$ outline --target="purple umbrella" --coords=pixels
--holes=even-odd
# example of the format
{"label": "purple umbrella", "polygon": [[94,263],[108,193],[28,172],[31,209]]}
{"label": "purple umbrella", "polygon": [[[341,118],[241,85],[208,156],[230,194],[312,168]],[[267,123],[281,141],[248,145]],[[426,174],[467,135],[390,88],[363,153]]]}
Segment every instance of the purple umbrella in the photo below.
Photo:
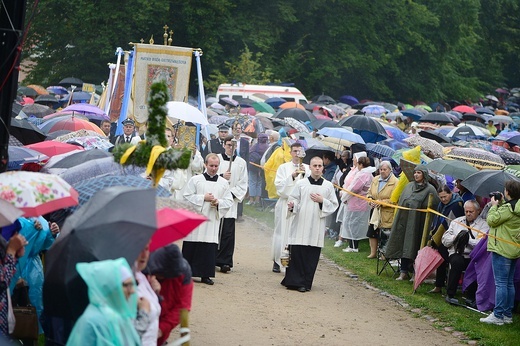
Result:
{"label": "purple umbrella", "polygon": [[339,98],[339,102],[347,104],[351,106],[355,105],[359,103],[358,99],[353,96],[349,95],[344,95]]}
{"label": "purple umbrella", "polygon": [[76,103],[78,104],[73,104],[61,110],[60,113],[78,113],[85,116],[89,119],[104,120],[110,120],[109,116],[102,110],[96,106],[86,103]]}

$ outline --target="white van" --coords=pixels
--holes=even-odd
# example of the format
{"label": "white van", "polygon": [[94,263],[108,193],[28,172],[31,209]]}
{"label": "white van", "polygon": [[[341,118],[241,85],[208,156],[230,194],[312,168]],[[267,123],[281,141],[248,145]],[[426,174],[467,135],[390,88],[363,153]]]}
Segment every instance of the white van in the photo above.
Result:
{"label": "white van", "polygon": [[229,97],[234,99],[247,98],[257,101],[263,101],[267,95],[268,98],[274,97],[279,97],[291,102],[297,102],[301,104],[306,104],[308,102],[304,95],[296,88],[292,87],[269,85],[253,85],[238,83],[240,84],[223,84],[219,85],[216,96],[217,100],[224,97]]}

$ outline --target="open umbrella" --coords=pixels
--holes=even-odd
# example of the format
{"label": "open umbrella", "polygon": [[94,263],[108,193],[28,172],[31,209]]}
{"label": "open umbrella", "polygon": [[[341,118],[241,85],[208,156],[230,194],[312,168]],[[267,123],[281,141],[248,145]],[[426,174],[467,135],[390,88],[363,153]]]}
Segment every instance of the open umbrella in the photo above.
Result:
{"label": "open umbrella", "polygon": [[23,211],[25,216],[30,217],[43,215],[59,209],[77,205],[78,201],[78,193],[66,182],[60,177],[55,175],[24,171],[12,171],[0,174],[0,199],[4,199]]}
{"label": "open umbrella", "polygon": [[488,197],[489,193],[497,191],[502,192],[504,191],[504,186],[506,181],[512,180],[520,182],[520,179],[513,175],[502,170],[482,170],[473,174],[466,179],[460,183],[476,196]]}
{"label": "open umbrella", "polygon": [[70,168],[91,160],[108,157],[113,157],[112,154],[106,151],[98,149],[94,149],[90,150],[82,151],[67,156],[54,164],[51,168]]}
{"label": "open umbrella", "polygon": [[312,98],[312,102],[318,104],[323,104],[327,105],[331,104],[335,104],[336,102],[333,98],[327,95],[323,95],[323,94],[321,95],[317,95]]}
{"label": "open umbrella", "polygon": [[278,109],[282,104],[287,102],[288,101],[284,99],[279,97],[273,97],[266,99],[264,102],[268,104],[275,109]]}
{"label": "open umbrella", "polygon": [[304,106],[299,103],[292,101],[290,102],[286,102],[280,105],[279,108],[283,109],[294,108],[298,108],[304,110],[305,110]]}
{"label": "open umbrella", "polygon": [[29,117],[33,116],[38,118],[42,118],[47,115],[54,113],[54,110],[47,106],[39,104],[28,104],[30,105],[25,105],[22,109],[23,112]]}
{"label": "open umbrella", "polygon": [[388,111],[386,108],[381,105],[377,105],[373,104],[375,105],[369,105],[362,108],[361,111],[366,115],[374,116],[378,117],[382,114],[386,114]]}
{"label": "open umbrella", "polygon": [[[78,193],[78,202],[79,206],[84,204],[98,191],[115,186],[124,186],[138,188],[149,188],[153,186],[150,180],[138,176],[128,175],[111,175],[88,180],[72,184]],[[159,186],[154,190],[157,196],[163,197],[167,197],[171,195],[167,190],[160,186]]]}
{"label": "open umbrella", "polygon": [[206,125],[208,124],[208,121],[204,115],[200,110],[195,107],[188,104],[189,103],[175,101],[171,101],[166,104],[168,112],[168,117],[185,121],[197,124]]}
{"label": "open umbrella", "polygon": [[23,216],[24,212],[19,209],[15,207],[10,203],[2,199],[0,199],[0,227],[11,225],[20,217]]}
{"label": "open umbrella", "polygon": [[35,162],[40,162],[49,158],[45,155],[32,149],[16,146],[8,146],[8,153],[9,159],[8,168],[11,170],[16,169],[20,169],[24,163]]}
{"label": "open umbrella", "polygon": [[380,158],[385,157],[392,157],[392,156],[395,152],[395,150],[386,145],[381,144],[377,143],[367,143],[366,146],[368,156]]}
{"label": "open umbrella", "polygon": [[39,95],[48,95],[49,93],[46,89],[46,88],[40,85],[32,84],[31,85],[27,85],[27,87],[35,90],[38,94]]}
{"label": "open umbrella", "polygon": [[311,121],[316,120],[316,117],[311,113],[305,110],[304,110],[297,108],[291,108],[287,109],[284,109],[275,114],[272,118],[282,119],[283,118],[293,118],[304,122],[307,121]]}
{"label": "open umbrella", "polygon": [[374,143],[388,138],[386,131],[379,121],[374,118],[368,116],[362,115],[353,115],[345,118],[340,121],[338,125],[344,126],[348,126],[352,128],[354,132],[360,135],[364,139],[365,143]]}
{"label": "open umbrella", "polygon": [[57,121],[49,128],[48,133],[60,130],[64,130],[77,131],[82,129],[94,131],[103,136],[105,136],[104,132],[95,124],[89,121],[85,120],[73,116],[71,117],[60,117],[58,121]]}
{"label": "open umbrella", "polygon": [[412,146],[421,146],[421,151],[426,154],[430,153],[435,158],[439,158],[444,156],[444,147],[436,141],[416,135],[415,135],[402,140]]}
{"label": "open umbrella", "polygon": [[25,146],[27,148],[32,149],[39,152],[51,157],[55,155],[63,154],[71,151],[78,150],[82,150],[83,148],[79,146],[71,144],[54,141],[46,141],[42,142],[36,143]]}
{"label": "open umbrella", "polygon": [[237,107],[239,106],[239,102],[229,97],[224,97],[219,100],[219,103],[225,106],[226,105],[228,105],[232,107]]}
{"label": "open umbrella", "polygon": [[309,124],[312,128],[313,129],[320,129],[326,127],[332,128],[333,127],[342,127],[335,121],[324,119],[318,119],[313,121],[312,120]]}
{"label": "open umbrella", "polygon": [[62,109],[59,113],[66,114],[79,114],[84,116],[89,119],[102,120],[110,120],[110,117],[102,110],[97,106],[86,103],[77,103],[68,106]]}
{"label": "open umbrella", "polygon": [[87,289],[85,283],[79,276],[75,267],[78,262],[89,262],[123,257],[132,265],[150,239],[157,227],[155,204],[155,191],[151,189],[139,189],[120,186],[108,188],[97,194],[87,203],[66,219],[60,236],[46,254],[46,266],[43,292],[45,309],[50,315],[76,319],[80,316],[88,303]]}
{"label": "open umbrella", "polygon": [[159,248],[167,245],[185,237],[194,229],[207,220],[205,216],[182,209],[176,209],[164,208],[157,211],[157,230],[151,238],[150,251],[154,251]]}
{"label": "open umbrella", "polygon": [[417,256],[414,262],[414,268],[415,272],[414,281],[414,293],[421,283],[434,271],[441,265],[444,260],[438,251],[428,246],[426,246],[418,251]]}
{"label": "open umbrella", "polygon": [[439,143],[450,143],[452,139],[440,133],[436,130],[423,130],[419,132],[418,131],[419,136],[432,140],[433,140]]}
{"label": "open umbrella", "polygon": [[57,84],[60,86],[62,86],[66,88],[70,87],[73,85],[78,86],[76,87],[81,87],[83,86],[83,82],[81,79],[73,77],[68,77],[63,79]]}
{"label": "open umbrella", "polygon": [[65,87],[61,86],[50,86],[46,88],[48,92],[57,95],[65,95],[69,94],[69,92]]}
{"label": "open umbrella", "polygon": [[318,134],[333,138],[344,139],[354,143],[366,143],[360,135],[341,127],[336,127],[332,128],[324,127],[318,131]]}
{"label": "open umbrella", "polygon": [[358,99],[353,96],[349,95],[344,95],[339,98],[339,101],[345,104],[347,104],[351,106],[355,105],[359,103]]}
{"label": "open umbrella", "polygon": [[[88,92],[78,91],[72,93],[72,101],[79,102],[88,102],[92,98],[92,94]],[[60,100],[63,102],[68,102],[70,98],[70,94],[66,95]]]}
{"label": "open umbrella", "polygon": [[51,95],[38,95],[40,96],[36,97],[35,102],[36,103],[44,105],[53,105],[59,103],[59,101],[55,96]]}
{"label": "open umbrella", "polygon": [[252,106],[256,111],[261,112],[273,114],[277,113],[276,112],[273,107],[268,104],[264,102],[256,102],[252,104]]}
{"label": "open umbrella", "polygon": [[500,156],[482,149],[476,148],[452,148],[450,152],[445,156],[445,158],[465,161],[469,164],[479,169],[503,169],[505,165],[504,161]]}
{"label": "open umbrella", "polygon": [[411,119],[415,121],[419,121],[421,119],[424,114],[420,110],[412,108],[413,109],[408,109],[400,111],[400,112],[402,115],[403,116],[410,117]]}
{"label": "open umbrella", "polygon": [[23,95],[31,97],[37,97],[38,95],[38,93],[33,89],[26,86],[20,86],[19,88],[18,86],[17,93],[19,95]]}
{"label": "open umbrella", "polygon": [[449,132],[446,136],[451,138],[453,137],[457,137],[463,139],[470,137],[488,137],[485,132],[478,128],[479,127],[471,126],[462,126],[454,129]]}
{"label": "open umbrella", "polygon": [[476,114],[476,113],[475,109],[469,106],[464,105],[461,105],[454,107],[452,110],[465,114],[464,113]]}
{"label": "open umbrella", "polygon": [[422,122],[427,122],[437,124],[448,124],[453,122],[453,120],[445,113],[436,112],[432,112],[424,115],[417,121]]}
{"label": "open umbrella", "polygon": [[390,139],[391,138],[392,138],[398,141],[403,141],[404,139],[409,137],[409,135],[397,127],[386,122],[382,121],[379,123],[381,123]]}
{"label": "open umbrella", "polygon": [[454,177],[454,178],[463,180],[467,178],[479,170],[463,161],[458,160],[440,159],[438,160],[434,160],[427,164],[426,167],[428,169],[436,172]]}
{"label": "open umbrella", "polygon": [[[97,180],[102,177],[109,176],[136,176],[140,178],[144,172],[145,168],[134,166],[123,166],[118,163],[116,163],[112,157],[107,157],[88,161],[77,166],[71,167],[58,175],[73,186],[91,179]],[[150,183],[144,187],[151,187]],[[160,190],[163,194],[166,191]],[[169,195],[167,192],[164,194]]]}
{"label": "open umbrella", "polygon": [[45,140],[46,136],[39,128],[25,119],[21,119],[11,118],[9,131],[12,136],[17,138],[21,142],[25,145],[30,144],[37,143]]}

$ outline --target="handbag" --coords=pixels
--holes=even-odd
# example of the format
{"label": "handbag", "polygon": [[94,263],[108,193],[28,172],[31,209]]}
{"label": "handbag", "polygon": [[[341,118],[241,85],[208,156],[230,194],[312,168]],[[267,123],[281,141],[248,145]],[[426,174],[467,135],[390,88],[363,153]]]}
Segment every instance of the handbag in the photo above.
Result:
{"label": "handbag", "polygon": [[[29,286],[24,285],[18,286],[18,284],[13,293],[13,311],[15,318],[15,327],[11,337],[15,339],[25,339],[38,340],[39,334],[38,315],[35,307],[30,304],[28,293]],[[18,306],[21,304],[25,304],[27,306]]]}

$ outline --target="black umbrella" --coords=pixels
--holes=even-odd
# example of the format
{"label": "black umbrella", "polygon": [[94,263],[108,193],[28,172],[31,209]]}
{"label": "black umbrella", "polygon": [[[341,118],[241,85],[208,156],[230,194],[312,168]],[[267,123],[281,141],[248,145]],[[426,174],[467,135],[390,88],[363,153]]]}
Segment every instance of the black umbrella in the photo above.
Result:
{"label": "black umbrella", "polygon": [[17,94],[20,95],[24,95],[30,97],[34,97],[38,96],[38,93],[34,89],[24,86],[22,86],[17,89]]}
{"label": "black umbrella", "polygon": [[311,99],[313,103],[319,104],[323,104],[327,105],[332,104],[336,104],[336,101],[331,97],[327,95],[316,95]]}
{"label": "black umbrella", "polygon": [[51,95],[40,95],[35,99],[35,103],[46,105],[46,104],[50,103],[54,104],[59,103],[59,101],[55,96]]}
{"label": "black umbrella", "polygon": [[284,109],[275,114],[272,118],[276,118],[280,119],[285,118],[293,118],[304,122],[307,121],[312,121],[316,120],[316,118],[313,114],[308,111],[297,108],[287,108],[289,109]]}
{"label": "black umbrella", "polygon": [[513,145],[517,145],[520,146],[520,135],[519,135],[512,137],[506,140],[506,142]]}
{"label": "black umbrella", "polygon": [[463,180],[467,178],[478,171],[478,169],[474,167],[463,161],[457,160],[452,160],[439,159],[429,162],[426,166],[426,168],[439,173],[452,176],[452,177]]}
{"label": "black umbrella", "polygon": [[479,114],[466,113],[462,115],[462,120],[471,121],[478,121],[478,119],[479,119],[485,122],[491,117],[493,116],[491,115],[482,113],[480,114]]}
{"label": "black umbrella", "polygon": [[80,87],[84,86],[83,85],[83,81],[81,79],[73,77],[69,77],[62,79],[58,84],[58,85],[66,87],[70,87],[73,85]]}
{"label": "black umbrella", "polygon": [[479,114],[487,114],[493,116],[495,115],[493,111],[489,108],[485,107],[478,107],[474,110]]}
{"label": "black umbrella", "polygon": [[16,117],[20,112],[23,108],[23,105],[15,101],[12,104],[12,108],[11,117]]}
{"label": "black umbrella", "polygon": [[155,191],[151,189],[139,189],[121,186],[108,188],[94,195],[91,200],[66,219],[60,236],[46,254],[45,260],[46,264],[43,291],[44,304],[47,313],[52,316],[57,316],[76,320],[88,304],[87,287],[76,271],[76,264],[82,262],[89,262],[124,257],[131,266],[157,229],[155,201]]}
{"label": "black umbrella", "polygon": [[12,136],[16,138],[25,145],[36,143],[40,142],[45,140],[46,136],[39,128],[25,119],[21,119],[11,118],[11,122],[10,126],[9,131]]}
{"label": "black umbrella", "polygon": [[38,118],[42,118],[47,115],[49,115],[55,113],[55,111],[49,107],[44,105],[38,104],[30,104],[32,105],[27,105],[23,106],[22,111],[24,113],[28,116],[33,116]]}
{"label": "black umbrella", "polygon": [[485,124],[474,120],[470,121],[464,121],[464,124],[468,125],[472,125],[477,126],[482,128],[486,128]]}
{"label": "black umbrella", "polygon": [[430,139],[435,141],[439,143],[451,143],[451,139],[443,134],[439,133],[434,130],[423,130],[418,133],[421,137],[422,137]]}
{"label": "black umbrella", "polygon": [[478,172],[473,174],[466,179],[460,183],[476,196],[487,197],[489,193],[497,191],[503,193],[504,189],[505,182],[511,180],[520,181],[520,180],[513,175],[502,170],[482,170]]}
{"label": "black umbrella", "polygon": [[331,120],[323,119],[316,119],[318,120],[311,121],[309,125],[312,126],[313,129],[320,129],[324,127],[342,127],[336,122]]}
{"label": "black umbrella", "polygon": [[419,122],[425,122],[434,123],[445,124],[452,123],[452,120],[447,114],[439,112],[431,112],[422,116],[419,120]]}
{"label": "black umbrella", "polygon": [[87,150],[72,154],[60,160],[53,165],[52,164],[52,168],[70,168],[91,160],[108,157],[112,157],[112,154],[106,151],[99,149],[93,149],[91,150]]}
{"label": "black umbrella", "polygon": [[366,143],[375,143],[384,140],[388,138],[388,136],[385,129],[380,122],[375,119],[375,118],[363,115],[352,115],[341,120],[338,124],[342,126],[347,126],[352,128],[354,132],[358,134],[363,138]]}

